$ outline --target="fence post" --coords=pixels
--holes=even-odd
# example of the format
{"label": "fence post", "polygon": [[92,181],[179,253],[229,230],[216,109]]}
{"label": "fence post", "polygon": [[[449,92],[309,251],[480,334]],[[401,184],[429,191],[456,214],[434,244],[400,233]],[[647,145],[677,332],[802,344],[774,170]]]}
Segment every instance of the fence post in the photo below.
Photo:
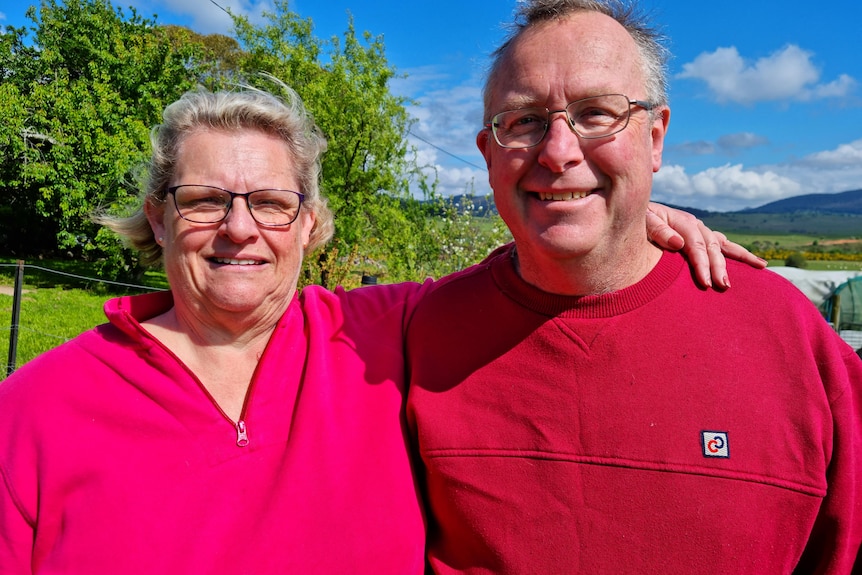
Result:
{"label": "fence post", "polygon": [[830,316],[828,319],[835,331],[838,332],[840,328],[840,315],[841,307],[840,294],[835,293],[831,296],[830,301],[831,305]]}
{"label": "fence post", "polygon": [[7,366],[7,376],[12,374],[15,370],[16,366],[18,335],[20,315],[20,307],[23,288],[23,280],[24,260],[18,260],[15,279],[12,314],[8,357]]}

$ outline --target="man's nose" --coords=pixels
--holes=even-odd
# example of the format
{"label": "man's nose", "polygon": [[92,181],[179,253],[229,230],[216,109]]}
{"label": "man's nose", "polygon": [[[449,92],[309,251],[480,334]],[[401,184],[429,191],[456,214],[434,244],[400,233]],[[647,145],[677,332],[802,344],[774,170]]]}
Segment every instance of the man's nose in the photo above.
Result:
{"label": "man's nose", "polygon": [[565,111],[555,111],[550,114],[548,128],[544,138],[540,145],[538,161],[544,166],[554,172],[560,173],[568,164],[581,162],[584,158],[580,137],[573,130]]}

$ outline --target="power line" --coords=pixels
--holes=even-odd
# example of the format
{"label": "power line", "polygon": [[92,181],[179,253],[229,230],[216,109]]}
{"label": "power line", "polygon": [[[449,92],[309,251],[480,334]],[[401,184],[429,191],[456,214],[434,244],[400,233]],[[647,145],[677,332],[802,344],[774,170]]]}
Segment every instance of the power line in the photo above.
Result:
{"label": "power line", "polygon": [[453,158],[470,166],[478,169],[483,171],[487,171],[487,167],[477,165],[446,150],[417,135],[408,129],[408,134],[423,142],[441,152]]}

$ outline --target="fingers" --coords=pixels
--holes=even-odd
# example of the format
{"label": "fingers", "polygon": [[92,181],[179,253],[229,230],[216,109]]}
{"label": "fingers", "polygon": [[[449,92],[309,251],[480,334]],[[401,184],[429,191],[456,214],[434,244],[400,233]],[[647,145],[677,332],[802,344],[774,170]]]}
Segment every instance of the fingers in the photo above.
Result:
{"label": "fingers", "polygon": [[728,240],[723,232],[713,231],[700,220],[689,213],[651,202],[647,214],[647,231],[649,238],[662,248],[674,250],[681,249],[688,259],[697,283],[703,287],[716,287],[716,289],[728,289],[730,285],[725,258],[730,258],[747,264],[758,269],[765,268],[768,263],[737,243]]}
{"label": "fingers", "polygon": [[[647,214],[647,232],[650,239],[664,249],[681,249],[688,259],[697,283],[704,287],[712,287],[715,270],[723,274],[724,258],[720,248],[711,253],[707,248],[710,242],[717,242],[711,230],[692,214],[659,204],[651,202]],[[717,254],[717,262],[713,262],[714,254]]]}
{"label": "fingers", "polygon": [[647,232],[649,239],[664,249],[675,251],[683,248],[685,241],[682,236],[666,223],[664,219],[651,210],[647,210]]}
{"label": "fingers", "polygon": [[708,288],[714,285],[722,289],[729,287],[726,270],[725,259],[722,253],[719,241],[714,232],[701,221],[695,218],[695,226],[693,231],[685,237],[686,244],[682,251],[688,258],[696,279],[701,286]]}
{"label": "fingers", "polygon": [[723,238],[721,245],[722,253],[727,257],[747,264],[757,269],[762,269],[766,267],[768,262],[752,253],[744,247],[736,243],[726,239],[723,235],[719,233]]}
{"label": "fingers", "polygon": [[722,246],[727,240],[723,233],[713,231],[701,222],[700,225],[702,229],[705,250],[709,261],[710,273],[714,286],[718,289],[726,289],[730,288],[730,281],[727,273],[725,257],[722,250]]}

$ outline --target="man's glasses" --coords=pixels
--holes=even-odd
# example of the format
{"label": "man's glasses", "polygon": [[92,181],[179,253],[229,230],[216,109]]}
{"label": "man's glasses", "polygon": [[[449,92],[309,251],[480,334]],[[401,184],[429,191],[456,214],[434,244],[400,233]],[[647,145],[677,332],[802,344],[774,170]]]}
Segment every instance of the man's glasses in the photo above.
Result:
{"label": "man's glasses", "polygon": [[253,219],[259,224],[267,226],[285,226],[295,222],[305,195],[290,190],[270,189],[258,190],[246,193],[238,193],[212,186],[202,185],[179,185],[167,189],[167,193],[172,195],[179,215],[185,220],[196,223],[216,223],[225,219],[232,208],[234,198],[239,197],[244,198]]}
{"label": "man's glasses", "polygon": [[538,145],[544,138],[548,130],[552,114],[565,113],[570,129],[583,139],[595,139],[611,136],[625,129],[629,122],[632,106],[637,106],[651,111],[655,106],[647,101],[631,100],[623,94],[607,94],[577,100],[568,104],[563,110],[550,110],[545,107],[524,108],[502,112],[494,116],[485,126],[491,129],[497,143],[504,148],[527,148]]}

